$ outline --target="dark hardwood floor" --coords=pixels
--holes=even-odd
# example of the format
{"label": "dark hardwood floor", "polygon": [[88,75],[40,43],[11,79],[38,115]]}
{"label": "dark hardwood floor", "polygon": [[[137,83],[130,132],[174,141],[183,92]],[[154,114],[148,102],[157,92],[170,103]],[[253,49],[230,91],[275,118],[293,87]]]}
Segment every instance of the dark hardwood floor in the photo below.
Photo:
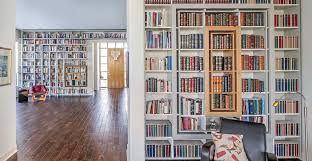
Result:
{"label": "dark hardwood floor", "polygon": [[99,161],[126,161],[127,131],[127,89],[111,89],[98,92],[95,96],[85,97],[61,97],[57,98],[53,97],[49,98],[46,102],[30,103],[17,103],[17,140],[18,150],[17,154],[11,157],[8,161]]}

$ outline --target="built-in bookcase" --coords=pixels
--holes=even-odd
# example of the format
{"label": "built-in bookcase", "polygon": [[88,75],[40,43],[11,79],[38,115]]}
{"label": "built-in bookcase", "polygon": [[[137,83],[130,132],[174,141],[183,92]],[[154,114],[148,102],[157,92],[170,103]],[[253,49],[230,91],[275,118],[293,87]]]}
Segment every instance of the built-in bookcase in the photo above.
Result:
{"label": "built-in bookcase", "polygon": [[89,40],[108,39],[126,39],[126,34],[123,32],[91,32],[69,31],[23,31],[21,39],[21,43],[22,49],[19,56],[19,68],[20,80],[18,80],[20,87],[26,88],[31,90],[31,87],[35,85],[45,85],[48,89],[50,96],[71,96],[92,95],[93,89],[88,86],[88,66],[91,66],[90,62],[91,58],[90,51],[88,53],[88,47],[87,43]]}
{"label": "built-in bookcase", "polygon": [[[298,1],[276,0],[272,1],[264,0],[145,0],[145,64],[146,94],[145,98],[146,106],[146,125],[152,122],[164,121],[170,124],[172,135],[166,136],[146,137],[146,144],[150,148],[146,152],[146,160],[162,159],[171,160],[181,159],[186,160],[200,160],[200,156],[196,155],[201,149],[201,145],[210,139],[208,124],[212,116],[237,117],[245,121],[264,123],[267,128],[268,142],[274,144],[268,144],[269,151],[275,152],[279,158],[302,158],[302,129],[301,98],[295,93],[300,91],[300,36],[299,15],[300,10]],[[171,156],[162,157],[151,157],[150,152],[153,141],[157,145],[169,145]],[[296,127],[296,133],[282,131],[289,127]],[[279,106],[275,108],[272,105],[275,100],[279,100]],[[151,85],[155,90],[150,90]]]}

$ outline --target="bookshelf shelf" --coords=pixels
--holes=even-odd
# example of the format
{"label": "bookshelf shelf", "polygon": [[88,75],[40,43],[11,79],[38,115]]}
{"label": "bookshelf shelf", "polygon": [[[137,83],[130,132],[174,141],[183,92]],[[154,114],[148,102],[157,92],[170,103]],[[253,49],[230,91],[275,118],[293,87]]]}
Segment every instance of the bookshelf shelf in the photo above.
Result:
{"label": "bookshelf shelf", "polygon": [[278,140],[292,139],[298,139],[302,136],[275,136],[275,139]]}
{"label": "bookshelf shelf", "polygon": [[169,70],[145,70],[146,73],[170,73],[173,71]]}
{"label": "bookshelf shelf", "polygon": [[300,72],[300,70],[275,70],[275,72],[281,72],[279,73],[283,72],[287,73],[288,72]]}
{"label": "bookshelf shelf", "polygon": [[288,30],[295,29],[299,29],[299,27],[274,27],[274,29],[279,30]]}
{"label": "bookshelf shelf", "polygon": [[145,51],[170,51],[173,49],[167,48],[169,49],[165,48],[145,48]]}
{"label": "bookshelf shelf", "polygon": [[299,48],[275,48],[275,51],[294,51],[299,50]]}
{"label": "bookshelf shelf", "polygon": [[245,73],[265,73],[269,71],[265,70],[243,70],[240,72]]}

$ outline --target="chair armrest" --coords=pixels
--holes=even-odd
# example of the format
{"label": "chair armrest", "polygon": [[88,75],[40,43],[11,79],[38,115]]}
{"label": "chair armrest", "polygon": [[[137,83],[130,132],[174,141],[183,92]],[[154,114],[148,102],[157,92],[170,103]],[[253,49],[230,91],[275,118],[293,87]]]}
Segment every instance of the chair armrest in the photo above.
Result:
{"label": "chair armrest", "polygon": [[212,161],[213,158],[214,148],[215,147],[213,141],[208,141],[210,142],[205,143],[202,147],[201,161]]}
{"label": "chair armrest", "polygon": [[278,160],[275,154],[274,154],[267,152],[266,151],[267,160],[270,161],[278,161]]}

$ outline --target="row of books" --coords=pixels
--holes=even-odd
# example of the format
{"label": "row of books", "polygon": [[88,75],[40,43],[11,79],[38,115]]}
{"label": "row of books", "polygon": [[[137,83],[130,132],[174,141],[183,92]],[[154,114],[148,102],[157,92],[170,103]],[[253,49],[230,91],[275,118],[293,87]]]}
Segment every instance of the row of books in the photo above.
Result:
{"label": "row of books", "polygon": [[[71,59],[82,59],[82,58],[86,59],[87,57],[87,53],[85,52],[56,52],[58,53],[54,52],[51,52],[50,54],[50,58],[53,59],[64,59],[62,58],[66,59],[70,58]],[[49,58],[44,58],[47,59]]]}
{"label": "row of books", "polygon": [[297,67],[297,58],[276,58],[275,61],[275,66],[276,70],[295,70],[299,69]]}
{"label": "row of books", "polygon": [[157,27],[166,26],[168,25],[168,21],[167,17],[168,15],[168,11],[165,9],[161,9],[163,10],[146,10],[145,13],[145,26],[148,27]]}
{"label": "row of books", "polygon": [[169,99],[161,99],[159,100],[154,100],[146,101],[146,114],[171,114],[172,112],[172,107],[171,100]]}
{"label": "row of books", "polygon": [[206,25],[207,26],[237,26],[238,24],[238,17],[236,13],[228,13],[224,12],[226,13],[207,13],[205,17]]}
{"label": "row of books", "polygon": [[66,66],[65,68],[65,72],[68,73],[86,73],[87,71],[87,67],[85,66]]}
{"label": "row of books", "polygon": [[180,70],[183,71],[200,71],[204,70],[204,58],[199,56],[180,56]]}
{"label": "row of books", "polygon": [[201,157],[201,149],[202,145],[198,145],[184,144],[178,144],[174,145],[174,157],[181,158],[197,158]]}
{"label": "row of books", "polygon": [[234,104],[233,101],[233,95],[229,94],[213,94],[212,97],[212,110],[234,110],[233,107],[234,107],[233,104]]}
{"label": "row of books", "polygon": [[273,4],[298,4],[297,0],[273,0]]}
{"label": "row of books", "polygon": [[146,48],[171,48],[172,42],[171,36],[171,32],[169,31],[164,31],[166,30],[160,31],[155,31],[147,30],[145,34],[146,38],[145,43],[146,41]]}
{"label": "row of books", "polygon": [[275,48],[298,48],[299,42],[298,36],[275,36]]}
{"label": "row of books", "polygon": [[[50,39],[52,40],[48,40],[50,41],[47,43],[52,45],[55,44],[71,45],[82,44],[86,44],[87,42],[86,40],[82,39]],[[47,44],[45,41],[46,40],[36,40],[36,44]]]}
{"label": "row of books", "polygon": [[34,68],[27,67],[23,67],[22,70],[23,73],[34,73]]}
{"label": "row of books", "polygon": [[65,80],[70,80],[74,79],[75,80],[79,79],[86,80],[86,73],[68,73],[66,74],[65,75]]}
{"label": "row of books", "polygon": [[145,147],[145,157],[148,158],[170,158],[171,156],[171,145],[169,144],[146,144]]}
{"label": "row of books", "polygon": [[298,154],[300,153],[299,144],[297,143],[285,143],[279,142],[274,144],[274,150],[275,154],[279,157],[297,157],[301,156]]}
{"label": "row of books", "polygon": [[171,4],[171,0],[144,0],[145,4]]}
{"label": "row of books", "polygon": [[145,70],[162,70],[160,71],[167,70],[172,70],[172,56],[167,56],[163,58],[155,57],[146,57],[145,60]]}
{"label": "row of books", "polygon": [[172,3],[175,4],[202,4],[203,2],[203,0],[172,0]]}
{"label": "row of books", "polygon": [[212,45],[211,45],[213,49],[232,49],[233,47],[233,35],[227,34],[214,34],[212,37]]}
{"label": "row of books", "polygon": [[186,117],[181,117],[180,120],[180,130],[183,131],[199,131],[204,129],[204,127],[203,127],[205,119],[204,118],[200,118]]}
{"label": "row of books", "polygon": [[298,27],[298,15],[296,14],[276,14],[278,15],[274,15],[274,27]]}
{"label": "row of books", "polygon": [[275,87],[276,92],[295,92],[299,90],[299,84],[298,79],[276,79],[275,82]]}
{"label": "row of books", "polygon": [[241,119],[239,120],[249,122],[260,123],[265,124],[266,122],[266,121],[265,117],[261,116],[243,116],[239,118]]}
{"label": "row of books", "polygon": [[205,3],[210,4],[235,4],[239,3],[239,0],[205,0]]}
{"label": "row of books", "polygon": [[26,32],[24,33],[23,34],[23,38],[26,39],[36,38],[41,39],[105,39],[103,38],[110,39],[123,39],[127,38],[127,33],[125,32]]}
{"label": "row of books", "polygon": [[242,70],[265,70],[265,56],[253,56],[245,55],[241,55],[241,66]]}
{"label": "row of books", "polygon": [[197,99],[181,97],[180,100],[180,114],[185,115],[203,115],[203,100],[201,99]]}
{"label": "row of books", "polygon": [[169,123],[157,124],[148,123],[147,125],[146,123],[146,137],[168,137],[172,136],[172,127]]}
{"label": "row of books", "polygon": [[223,76],[214,76],[213,75],[211,84],[212,86],[212,91],[210,92],[217,93],[228,92],[232,92],[232,74],[226,74]]}
{"label": "row of books", "polygon": [[202,26],[203,21],[202,17],[202,13],[196,12],[183,12],[179,14],[180,17],[179,21],[180,19],[180,24],[178,25],[183,26]]}
{"label": "row of books", "polygon": [[172,90],[172,82],[168,80],[153,78],[148,78],[145,82],[145,88],[146,92],[171,92]]}
{"label": "row of books", "polygon": [[[270,2],[270,0],[204,0],[172,0],[172,3],[175,4],[204,4],[202,3],[211,4],[239,4],[237,3],[246,4],[269,4]],[[145,0],[145,4],[171,4],[171,0]]]}
{"label": "row of books", "polygon": [[203,41],[204,35],[202,34],[189,34],[187,35],[180,35],[180,48],[183,49],[202,49],[203,47]]}
{"label": "row of books", "polygon": [[271,0],[241,0],[240,3],[243,4],[270,4],[271,2]]}
{"label": "row of books", "polygon": [[233,64],[232,56],[213,56],[213,63],[212,61],[213,65],[212,63],[213,67],[213,71],[227,71],[232,70],[232,65],[233,67],[232,62]]}
{"label": "row of books", "polygon": [[264,81],[258,79],[254,79],[248,78],[250,79],[242,79],[242,92],[264,92]]}
{"label": "row of books", "polygon": [[242,34],[241,37],[242,48],[245,49],[261,49],[265,48],[264,36],[260,35],[256,35]]}
{"label": "row of books", "polygon": [[243,111],[242,114],[245,115],[264,115],[265,113],[265,100],[264,96],[259,97],[255,96],[251,98],[246,98],[242,99],[242,107]]}
{"label": "row of books", "polygon": [[65,83],[65,87],[86,87],[87,85],[87,81],[85,80],[66,80]]}
{"label": "row of books", "polygon": [[23,60],[22,63],[23,66],[34,66],[35,64],[34,60]]}
{"label": "row of books", "polygon": [[190,78],[180,78],[180,92],[194,93],[203,92],[204,92],[204,78],[202,77],[194,77]]}
{"label": "row of books", "polygon": [[262,12],[241,12],[240,15],[240,25],[243,26],[264,26],[265,24],[265,20],[264,13]]}
{"label": "row of books", "polygon": [[278,136],[299,136],[299,123],[287,122],[277,122],[275,126],[276,130],[275,135]]}
{"label": "row of books", "polygon": [[275,113],[279,114],[288,113],[299,113],[299,101],[295,100],[275,100],[278,101],[278,106],[274,108],[275,112]]}
{"label": "row of books", "polygon": [[[65,65],[70,66],[87,66],[87,62],[88,64],[87,60],[68,60],[64,62]],[[51,62],[52,64],[52,61]]]}

